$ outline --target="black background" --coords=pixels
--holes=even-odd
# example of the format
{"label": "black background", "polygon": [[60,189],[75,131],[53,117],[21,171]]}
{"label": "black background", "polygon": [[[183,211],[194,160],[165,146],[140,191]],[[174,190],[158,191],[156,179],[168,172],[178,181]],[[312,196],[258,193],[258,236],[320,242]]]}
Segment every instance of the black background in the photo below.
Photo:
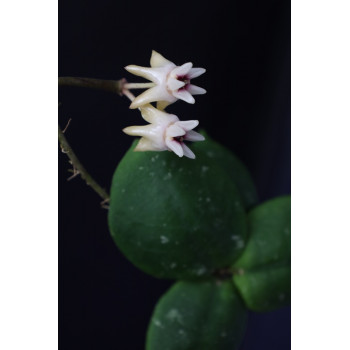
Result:
{"label": "black background", "polygon": [[[114,79],[127,78],[130,82],[143,80],[128,73],[122,68],[129,64],[148,66],[152,48],[176,64],[192,61],[195,67],[204,67],[208,71],[193,82],[209,91],[205,95],[196,97],[196,104],[176,103],[168,109],[184,120],[197,119],[209,134],[235,152],[252,172],[261,201],[290,192],[290,1],[207,1],[168,2],[59,0],[59,75]],[[66,156],[59,153],[59,349],[108,349],[134,350],[143,349],[148,321],[159,297],[168,289],[172,282],[153,278],[136,269],[118,250],[110,237],[107,226],[107,212],[99,207],[100,198],[78,178],[67,183],[69,165]],[[143,123],[137,110],[128,110],[129,100],[112,94],[93,90],[65,87],[59,89],[59,101],[63,103],[59,111],[59,121],[62,127],[73,118],[66,135],[78,157],[98,182],[108,189],[115,167],[133,140],[121,132],[122,127]],[[265,314],[250,314],[248,329],[242,346],[244,350],[277,350],[290,349],[290,307]]]}

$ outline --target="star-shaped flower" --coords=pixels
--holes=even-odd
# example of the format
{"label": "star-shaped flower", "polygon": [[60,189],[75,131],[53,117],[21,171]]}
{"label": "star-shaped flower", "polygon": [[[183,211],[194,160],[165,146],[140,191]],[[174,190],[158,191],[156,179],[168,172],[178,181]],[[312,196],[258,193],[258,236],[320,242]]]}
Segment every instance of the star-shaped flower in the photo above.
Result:
{"label": "star-shaped flower", "polygon": [[167,150],[172,151],[180,157],[185,156],[192,159],[195,159],[195,155],[183,141],[203,141],[205,138],[200,134],[192,130],[199,124],[198,120],[180,121],[176,115],[166,113],[157,109],[151,105],[148,104],[139,108],[143,117],[150,124],[142,126],[133,126],[122,129],[126,134],[134,136],[142,136],[134,151],[163,151]]}
{"label": "star-shaped flower", "polygon": [[[137,108],[145,104],[158,101],[158,108],[164,109],[168,105],[175,102],[178,98],[192,104],[196,102],[195,101],[192,95],[205,94],[206,90],[190,83],[191,79],[195,78],[203,74],[206,70],[203,68],[192,68],[193,64],[190,62],[186,63],[181,66],[177,66],[172,62],[168,60],[156,51],[152,51],[152,54],[150,62],[151,67],[143,67],[134,65],[130,65],[124,68],[131,73],[145,78],[153,82],[154,86],[137,96],[130,106],[130,108]],[[129,84],[130,86],[135,85],[142,88],[142,84]],[[149,88],[149,84],[144,84],[148,86]]]}

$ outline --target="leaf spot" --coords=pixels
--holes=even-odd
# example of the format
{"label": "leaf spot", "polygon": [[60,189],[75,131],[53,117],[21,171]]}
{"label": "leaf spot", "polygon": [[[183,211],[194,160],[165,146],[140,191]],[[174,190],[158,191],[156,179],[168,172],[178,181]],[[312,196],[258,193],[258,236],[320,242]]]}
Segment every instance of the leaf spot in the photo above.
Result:
{"label": "leaf spot", "polygon": [[201,170],[204,175],[209,169],[209,167],[207,166],[202,166]]}
{"label": "leaf spot", "polygon": [[172,178],[172,175],[169,171],[166,176],[163,177],[163,179],[164,181],[169,180]]}
{"label": "leaf spot", "polygon": [[181,329],[178,331],[179,335],[185,335],[185,331],[182,329]]}
{"label": "leaf spot", "polygon": [[155,326],[162,328],[163,328],[163,326],[161,322],[158,320],[156,319],[152,322],[154,322]]}
{"label": "leaf spot", "polygon": [[206,267],[202,266],[196,270],[196,274],[199,276],[200,276],[204,275],[207,271]]}
{"label": "leaf spot", "polygon": [[244,247],[245,245],[243,240],[238,240],[236,244],[237,248],[240,249]]}
{"label": "leaf spot", "polygon": [[177,322],[181,324],[183,324],[183,318],[180,312],[176,309],[172,309],[166,314],[166,318],[172,322]]}
{"label": "leaf spot", "polygon": [[207,154],[207,156],[211,158],[214,157],[214,153],[212,151],[208,151]]}
{"label": "leaf spot", "polygon": [[162,244],[167,244],[169,242],[169,238],[165,236],[160,236],[160,240]]}

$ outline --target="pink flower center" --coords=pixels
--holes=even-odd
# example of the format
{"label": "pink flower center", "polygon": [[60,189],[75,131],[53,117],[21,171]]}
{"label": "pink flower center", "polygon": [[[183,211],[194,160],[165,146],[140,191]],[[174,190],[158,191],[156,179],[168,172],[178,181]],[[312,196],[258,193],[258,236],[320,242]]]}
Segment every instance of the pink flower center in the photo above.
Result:
{"label": "pink flower center", "polygon": [[178,142],[181,143],[184,141],[184,137],[182,136],[178,136],[180,137],[174,137],[173,140]]}
{"label": "pink flower center", "polygon": [[182,75],[184,76],[177,76],[177,80],[184,82],[186,84],[183,87],[178,90],[179,91],[183,90],[187,90],[188,85],[190,84],[190,80],[187,75]]}

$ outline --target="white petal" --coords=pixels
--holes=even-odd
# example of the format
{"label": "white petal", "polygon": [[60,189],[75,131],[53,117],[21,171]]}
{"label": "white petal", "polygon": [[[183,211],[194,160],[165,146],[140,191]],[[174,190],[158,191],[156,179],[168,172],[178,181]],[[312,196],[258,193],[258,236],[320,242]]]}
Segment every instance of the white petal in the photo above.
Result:
{"label": "white petal", "polygon": [[129,72],[135,75],[140,76],[153,82],[156,83],[158,82],[160,78],[160,74],[159,70],[152,68],[143,67],[134,65],[130,65],[125,67],[125,69]]}
{"label": "white petal", "polygon": [[173,96],[177,97],[177,98],[185,101],[186,102],[191,103],[189,104],[194,104],[195,102],[194,98],[192,96],[189,92],[185,90],[180,90],[182,91],[175,91],[173,92]]}
{"label": "white petal", "polygon": [[[155,150],[160,151],[160,149],[156,148],[152,143],[152,141],[143,137],[139,140],[139,141],[136,147],[135,147],[134,151],[150,151]],[[164,149],[165,151],[165,148]]]}
{"label": "white petal", "polygon": [[192,94],[193,95],[198,95],[205,94],[206,92],[206,90],[202,88],[192,84],[189,84],[186,88],[188,92]]}
{"label": "white petal", "polygon": [[156,111],[155,113],[154,108],[151,104],[147,104],[140,107],[140,111],[144,120],[150,123],[155,123],[157,118],[156,115]]}
{"label": "white petal", "polygon": [[169,118],[170,114],[167,113],[159,110],[151,105],[152,104],[147,104],[140,107],[140,109],[141,113],[144,120],[152,124],[158,124],[165,121],[165,120],[169,119],[169,123],[173,121],[173,118]]}
{"label": "white petal", "polygon": [[122,130],[122,131],[128,135],[133,136],[140,136],[138,130],[139,132],[138,126],[129,126],[131,127],[127,127]]}
{"label": "white petal", "polygon": [[139,108],[140,106],[153,102],[161,100],[168,100],[168,99],[172,100],[172,96],[166,91],[166,89],[161,86],[155,86],[145,91],[134,99],[130,106],[131,109]]}
{"label": "white petal", "polygon": [[189,79],[192,79],[197,77],[205,73],[206,71],[206,69],[202,68],[192,68],[187,75]]}
{"label": "white petal", "polygon": [[184,153],[183,148],[180,143],[171,139],[166,139],[166,144],[170,150],[171,150],[180,157],[183,157]]}
{"label": "white petal", "polygon": [[174,124],[178,125],[187,131],[192,129],[199,125],[199,121],[197,120],[189,120],[187,121],[179,121]]}
{"label": "white petal", "polygon": [[165,58],[160,54],[154,50],[153,49],[151,57],[150,62],[151,67],[162,67],[170,64],[174,65],[173,62],[170,61]]}
{"label": "white petal", "polygon": [[174,98],[173,102],[165,101],[158,101],[157,104],[157,109],[161,110],[162,111],[169,105],[174,102],[177,101],[177,98],[173,97]]}
{"label": "white petal", "polygon": [[171,137],[178,137],[182,136],[186,134],[186,131],[175,123],[175,124],[169,126],[166,131],[166,136]]}
{"label": "white petal", "polygon": [[170,90],[177,90],[184,86],[185,86],[185,82],[175,79],[171,77],[167,80],[167,85]]}
{"label": "white petal", "polygon": [[204,136],[192,130],[188,131],[187,131],[185,136],[184,139],[188,141],[203,141],[205,140]]}
{"label": "white petal", "polygon": [[187,62],[189,63],[186,63],[181,66],[174,68],[171,72],[171,76],[175,76],[179,77],[184,76],[189,72],[193,65],[191,62]]}
{"label": "white petal", "polygon": [[154,126],[150,124],[151,125],[139,126],[132,126],[124,128],[122,131],[127,134],[133,136],[147,136],[152,135],[152,133]]}
{"label": "white petal", "polygon": [[183,143],[182,144],[183,152],[185,156],[191,159],[195,159],[196,158],[195,155],[188,146]]}

